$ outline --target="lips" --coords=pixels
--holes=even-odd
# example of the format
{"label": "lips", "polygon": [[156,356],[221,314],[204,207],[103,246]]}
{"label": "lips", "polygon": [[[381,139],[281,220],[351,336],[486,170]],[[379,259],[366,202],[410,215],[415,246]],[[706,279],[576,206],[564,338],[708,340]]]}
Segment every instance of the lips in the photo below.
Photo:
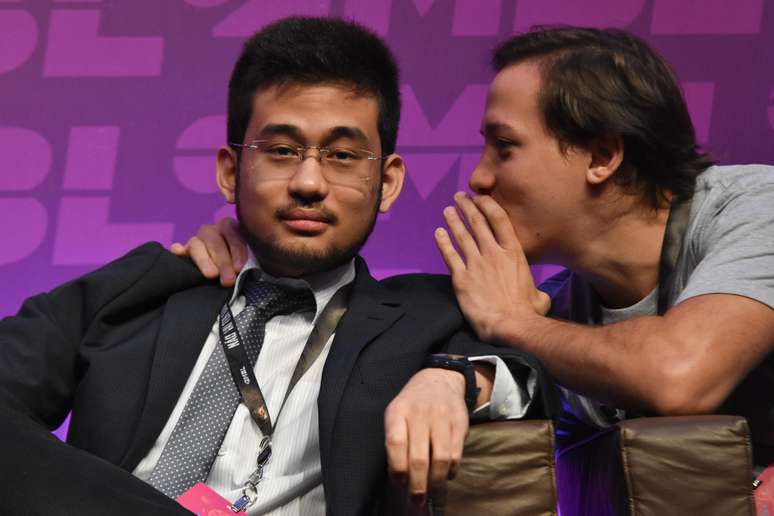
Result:
{"label": "lips", "polygon": [[321,222],[330,223],[333,218],[319,210],[309,209],[292,209],[282,215],[287,220],[307,220]]}
{"label": "lips", "polygon": [[320,210],[295,208],[281,213],[280,218],[290,229],[296,232],[309,235],[318,234],[324,231],[330,224],[334,222],[334,217]]}

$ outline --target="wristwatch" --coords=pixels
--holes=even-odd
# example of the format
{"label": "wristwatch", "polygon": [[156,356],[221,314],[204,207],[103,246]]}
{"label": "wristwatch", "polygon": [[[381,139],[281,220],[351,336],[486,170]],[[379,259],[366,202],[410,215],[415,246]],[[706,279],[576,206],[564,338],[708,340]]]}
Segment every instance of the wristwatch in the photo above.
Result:
{"label": "wristwatch", "polygon": [[438,368],[457,371],[464,375],[466,387],[465,392],[465,402],[469,413],[474,412],[480,390],[477,386],[474,366],[464,355],[448,354],[432,354],[425,358],[424,365],[425,368]]}

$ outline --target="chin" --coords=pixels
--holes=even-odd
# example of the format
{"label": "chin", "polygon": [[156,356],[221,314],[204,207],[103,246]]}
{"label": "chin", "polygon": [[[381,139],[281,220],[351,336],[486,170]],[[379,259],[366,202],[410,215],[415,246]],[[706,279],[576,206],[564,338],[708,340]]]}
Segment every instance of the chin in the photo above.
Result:
{"label": "chin", "polygon": [[331,245],[324,247],[311,246],[305,243],[298,243],[290,245],[280,245],[276,241],[270,242],[250,237],[249,244],[259,262],[265,267],[272,269],[266,272],[288,276],[300,276],[330,270],[345,264],[354,258],[360,249],[360,245],[353,245],[342,247]]}

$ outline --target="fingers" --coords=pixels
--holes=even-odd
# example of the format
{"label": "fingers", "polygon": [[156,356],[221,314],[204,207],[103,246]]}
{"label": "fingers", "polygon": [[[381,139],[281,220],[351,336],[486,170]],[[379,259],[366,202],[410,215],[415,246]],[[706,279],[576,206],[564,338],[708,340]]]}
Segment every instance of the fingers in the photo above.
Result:
{"label": "fingers", "polygon": [[465,440],[467,436],[469,425],[469,415],[465,409],[458,418],[451,424],[450,447],[450,453],[449,468],[447,477],[450,481],[455,477],[460,466],[463,454]]}
{"label": "fingers", "polygon": [[466,262],[478,256],[479,252],[477,243],[471,235],[461,219],[457,210],[452,207],[446,207],[443,211],[443,215],[449,229],[457,245],[464,256]]}
{"label": "fingers", "polygon": [[170,246],[170,251],[177,256],[189,256],[205,277],[212,279],[219,276],[221,284],[226,287],[232,287],[235,283],[237,275],[247,261],[247,246],[240,235],[238,222],[230,218],[223,218],[214,225],[202,225],[199,229],[196,236],[192,237],[185,245],[176,242]]}
{"label": "fingers", "polygon": [[215,263],[210,256],[203,241],[197,237],[192,237],[186,244],[185,249],[187,254],[206,278],[213,279],[219,276],[219,270]]}
{"label": "fingers", "polygon": [[187,251],[185,246],[178,242],[174,242],[170,247],[170,252],[178,256],[182,257],[187,255]]}
{"label": "fingers", "polygon": [[388,467],[391,474],[395,479],[405,480],[408,472],[408,431],[405,418],[394,409],[393,405],[389,405],[385,413],[385,443],[388,462]]}
{"label": "fingers", "polygon": [[389,469],[392,477],[403,481],[412,501],[416,504],[423,504],[429,491],[443,488],[449,478],[455,474],[459,466],[468,425],[468,413],[462,395],[464,379],[456,377],[459,373],[440,370],[426,369],[415,375],[388,407],[385,413],[385,439]]}
{"label": "fingers", "polygon": [[430,464],[428,481],[431,489],[435,489],[444,486],[449,476],[451,464],[451,444],[452,426],[450,421],[440,421],[431,428],[430,443],[431,448],[430,455]]}
{"label": "fingers", "polygon": [[446,230],[442,228],[437,228],[434,234],[436,244],[446,265],[453,277],[465,271],[465,264],[454,247]]}
{"label": "fingers", "polygon": [[413,421],[409,428],[408,471],[408,491],[412,501],[422,503],[427,492],[428,484],[428,476],[430,449],[430,429],[425,421]]}
{"label": "fingers", "polygon": [[468,196],[461,192],[459,192],[454,195],[455,202],[467,221],[475,239],[478,249],[497,244],[486,216],[481,212],[479,208]]}
{"label": "fingers", "polygon": [[219,220],[215,225],[225,240],[231,257],[233,269],[237,273],[243,268],[247,260],[247,245],[242,238],[239,228],[239,223],[230,217],[226,217]]}
{"label": "fingers", "polygon": [[487,195],[480,195],[475,197],[472,201],[475,205],[485,217],[497,242],[506,249],[521,250],[521,244],[511,223],[507,213],[493,198]]}
{"label": "fingers", "polygon": [[220,275],[221,285],[228,287],[233,286],[236,278],[236,272],[232,263],[232,257],[226,242],[225,237],[217,226],[211,225],[202,225],[193,240],[198,239],[202,243],[211,261],[217,269]]}

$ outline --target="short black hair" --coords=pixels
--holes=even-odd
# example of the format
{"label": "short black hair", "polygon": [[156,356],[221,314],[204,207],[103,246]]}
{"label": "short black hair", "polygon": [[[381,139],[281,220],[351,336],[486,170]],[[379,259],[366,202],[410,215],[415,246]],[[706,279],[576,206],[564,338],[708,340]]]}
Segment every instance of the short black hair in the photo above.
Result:
{"label": "short black hair", "polygon": [[270,24],[247,40],[233,70],[229,83],[227,137],[229,142],[241,143],[252,115],[252,104],[255,94],[260,90],[271,86],[290,84],[340,84],[351,86],[358,94],[373,95],[377,100],[379,111],[377,124],[383,156],[395,151],[400,114],[399,72],[392,53],[380,38],[362,26],[342,19],[318,17],[289,17]]}
{"label": "short black hair", "polygon": [[538,62],[542,81],[538,102],[543,115],[546,128],[564,148],[571,147],[586,148],[598,138],[614,136],[622,138],[624,146],[623,163],[613,177],[616,182],[641,195],[653,207],[662,206],[667,192],[684,199],[692,196],[696,177],[713,163],[712,159],[699,149],[686,104],[674,73],[664,58],[640,38],[621,30],[550,26],[542,26],[505,41],[493,53],[493,65],[498,72],[509,66],[531,60]]}

